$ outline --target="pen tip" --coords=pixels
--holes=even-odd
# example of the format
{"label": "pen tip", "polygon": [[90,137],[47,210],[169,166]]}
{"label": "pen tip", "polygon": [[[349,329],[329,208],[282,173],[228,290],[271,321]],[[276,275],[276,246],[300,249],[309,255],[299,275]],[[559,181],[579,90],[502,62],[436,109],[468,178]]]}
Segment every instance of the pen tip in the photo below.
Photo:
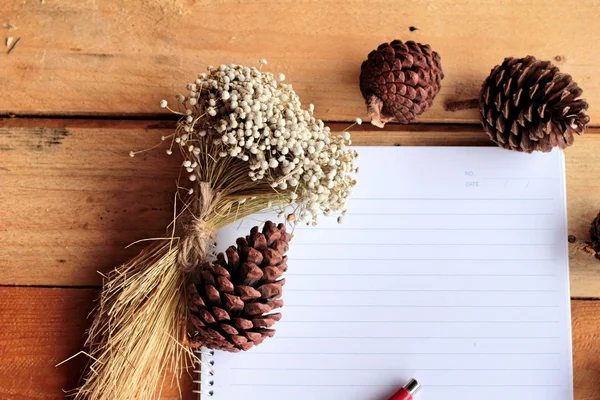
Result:
{"label": "pen tip", "polygon": [[420,389],[421,385],[414,379],[410,379],[410,381],[403,387],[412,395],[413,395]]}

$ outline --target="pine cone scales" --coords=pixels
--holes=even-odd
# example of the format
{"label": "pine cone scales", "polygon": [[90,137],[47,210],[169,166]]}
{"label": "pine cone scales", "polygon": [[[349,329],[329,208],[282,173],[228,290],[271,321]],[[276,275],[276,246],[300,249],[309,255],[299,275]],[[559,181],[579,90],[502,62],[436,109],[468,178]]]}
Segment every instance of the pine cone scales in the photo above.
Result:
{"label": "pine cone scales", "polygon": [[590,238],[591,240],[589,244],[591,245],[593,249],[596,253],[596,257],[600,259],[600,212],[593,220],[590,227]]}
{"label": "pine cone scales", "polygon": [[540,61],[531,56],[524,58],[506,58],[502,64],[495,67],[483,84],[480,99],[480,115],[482,124],[489,137],[502,148],[530,153],[535,150],[547,152],[556,146],[564,149],[574,143],[574,133],[581,135],[589,122],[589,118],[585,113],[589,105],[580,98],[582,91],[569,75],[560,73],[559,69],[547,61]]}
{"label": "pine cone scales", "polygon": [[201,272],[200,281],[189,286],[189,315],[187,327],[188,340],[193,347],[204,346],[211,349],[217,349],[235,352],[248,349],[263,342],[265,338],[274,336],[275,330],[270,328],[281,318],[281,313],[269,313],[273,310],[282,307],[284,301],[280,299],[285,279],[280,278],[287,268],[287,257],[288,243],[291,238],[283,224],[276,225],[269,221],[265,223],[261,234],[256,226],[251,231],[249,236],[236,239],[237,246],[230,246],[226,251],[226,256],[221,252],[214,263],[207,263]]}
{"label": "pine cone scales", "polygon": [[404,43],[399,40],[395,40],[390,43],[384,43],[369,54],[367,60],[362,63],[360,81],[360,87],[362,94],[366,101],[372,124],[382,128],[386,123],[394,120],[406,124],[414,121],[416,116],[428,110],[440,89],[440,83],[444,76],[441,66],[441,59],[438,53],[431,50],[430,45],[424,45],[410,41]]}

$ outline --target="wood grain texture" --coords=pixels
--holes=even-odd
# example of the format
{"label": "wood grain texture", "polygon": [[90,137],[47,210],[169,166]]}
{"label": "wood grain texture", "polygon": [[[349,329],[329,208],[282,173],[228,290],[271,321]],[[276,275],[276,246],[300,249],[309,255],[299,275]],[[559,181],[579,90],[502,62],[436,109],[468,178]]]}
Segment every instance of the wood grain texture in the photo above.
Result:
{"label": "wood grain texture", "polygon": [[[86,361],[84,354],[57,367],[54,366],[83,349],[84,331],[88,326],[87,316],[99,291],[87,289],[28,288],[0,287],[0,398],[4,400],[65,400],[64,390],[71,390],[77,386]],[[184,400],[191,400],[195,398],[191,392],[193,388],[192,379],[186,374],[181,383]],[[179,392],[174,384],[163,391],[162,400],[180,400]]]}
{"label": "wood grain texture", "polygon": [[574,374],[574,380],[575,400],[600,400],[600,301],[571,301],[572,315],[573,360]]}
{"label": "wood grain texture", "polygon": [[[102,121],[32,120],[9,119],[0,121],[0,241],[0,284],[85,286],[100,285],[101,279],[97,271],[105,272],[129,259],[143,248],[143,243],[124,249],[127,245],[137,240],[161,236],[171,219],[174,189],[181,161],[164,153],[165,146],[130,159],[129,150],[148,148],[160,142],[160,136],[170,134],[172,122],[160,123],[153,121]],[[593,129],[566,152],[567,165],[569,232],[579,240],[571,246],[571,292],[573,297],[600,297],[600,262],[579,249],[588,238],[589,224],[600,206],[600,130]],[[360,145],[456,145],[470,146],[489,145],[489,140],[474,126],[412,126],[411,130],[399,131],[392,127],[382,132],[364,126],[353,130],[353,144]],[[346,125],[333,124],[332,129],[338,131]]]}
{"label": "wood grain texture", "polygon": [[259,58],[268,58],[270,70],[287,74],[305,104],[315,103],[318,117],[331,121],[347,121],[366,114],[358,83],[360,65],[370,51],[383,42],[398,39],[428,43],[441,54],[446,77],[433,108],[418,119],[424,122],[475,122],[476,112],[447,113],[442,109],[446,101],[474,97],[490,70],[508,56],[522,57],[531,54],[541,59],[551,60],[565,72],[573,75],[591,104],[592,122],[600,121],[600,78],[596,72],[600,64],[600,51],[596,42],[600,34],[597,18],[599,6],[596,0],[566,1],[524,1],[482,2],[474,0],[414,0],[399,2],[392,0],[329,0],[316,2],[311,0],[255,1],[221,0],[89,0],[35,1],[9,0],[3,2],[0,29],[3,35],[22,39],[10,55],[0,55],[0,87],[4,88],[0,101],[0,113],[31,114],[84,114],[95,115],[152,114],[162,111],[157,106],[160,98],[170,99],[209,64],[236,63],[256,65]]}

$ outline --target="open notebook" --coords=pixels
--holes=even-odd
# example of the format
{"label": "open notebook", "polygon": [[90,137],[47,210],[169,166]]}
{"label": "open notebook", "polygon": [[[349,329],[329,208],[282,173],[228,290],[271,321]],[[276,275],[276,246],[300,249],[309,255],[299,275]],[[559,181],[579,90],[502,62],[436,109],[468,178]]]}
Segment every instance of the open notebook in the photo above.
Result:
{"label": "open notebook", "polygon": [[[202,393],[212,392],[212,399],[359,400],[384,400],[413,376],[422,384],[417,400],[568,400],[573,398],[571,348],[566,207],[563,152],[529,155],[493,148],[395,148],[369,147],[359,149],[360,174],[343,225],[332,218],[321,218],[317,227],[297,226],[290,246],[281,322],[275,325],[277,335],[247,353],[203,355],[205,364],[213,363],[214,376],[203,376]],[[219,243],[225,246],[269,217],[263,215],[245,220],[220,231]]]}

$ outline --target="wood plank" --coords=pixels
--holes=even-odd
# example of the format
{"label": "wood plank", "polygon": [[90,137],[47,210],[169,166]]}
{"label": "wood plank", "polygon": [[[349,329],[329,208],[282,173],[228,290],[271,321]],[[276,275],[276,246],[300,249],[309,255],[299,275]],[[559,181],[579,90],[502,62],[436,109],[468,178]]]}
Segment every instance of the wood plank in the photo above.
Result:
{"label": "wood plank", "polygon": [[[8,400],[62,400],[66,398],[63,390],[71,390],[77,386],[86,361],[83,355],[55,368],[54,366],[83,349],[84,331],[88,326],[87,316],[99,291],[86,289],[25,288],[9,287],[0,287],[0,376],[0,398]],[[196,397],[192,395],[193,385],[187,374],[182,383],[183,400],[191,400]],[[164,391],[162,399],[169,400],[180,399],[178,388],[174,385]]]}
{"label": "wood plank", "polygon": [[[301,0],[272,1],[204,0],[135,1],[125,0],[97,1],[93,0],[29,1],[12,0],[3,3],[2,40],[9,36],[22,39],[11,54],[0,56],[0,87],[4,88],[0,101],[0,113],[31,114],[90,114],[94,115],[155,114],[162,111],[156,106],[161,98],[171,98],[209,64],[236,63],[256,65],[258,58],[269,59],[269,70],[286,73],[306,104],[315,103],[318,117],[332,121],[346,121],[367,115],[357,83],[361,63],[368,53],[380,43],[398,38],[428,43],[441,54],[446,77],[434,107],[419,120],[429,122],[472,122],[476,120],[476,112],[447,113],[442,109],[446,101],[474,97],[487,74],[506,57],[533,55],[553,62],[576,79],[592,105],[600,103],[600,78],[596,72],[600,64],[600,51],[596,42],[600,34],[600,26],[596,22],[599,8],[596,0],[549,2],[544,0],[491,2],[471,0],[416,0],[403,2],[401,7],[395,0],[374,0],[366,4],[362,1],[332,0],[323,1]],[[592,122],[600,121],[600,108],[591,108]]]}
{"label": "wood plank", "polygon": [[573,358],[574,376],[575,400],[598,400],[600,391],[600,301],[571,301],[572,315]]}
{"label": "wood plank", "polygon": [[[98,291],[85,289],[68,289],[0,287],[0,356],[3,361],[0,365],[0,398],[10,400],[64,399],[63,389],[70,389],[76,386],[84,361],[80,358],[58,367],[54,366],[82,348],[83,332],[87,325],[86,316]],[[600,301],[572,300],[574,383],[576,400],[597,400],[600,389],[600,307]],[[184,381],[184,400],[192,400],[190,379]],[[175,389],[171,387],[164,399],[179,399]]]}
{"label": "wood plank", "polygon": [[[154,121],[106,121],[30,120],[10,119],[0,121],[0,259],[0,284],[88,286],[101,284],[101,278],[95,271],[107,272],[114,266],[126,261],[142,248],[142,243],[125,250],[126,245],[138,240],[162,235],[172,216],[172,197],[180,161],[166,156],[163,148],[129,158],[129,150],[151,147],[160,141],[160,136],[170,133],[171,122],[161,123]],[[600,265],[594,258],[578,249],[588,238],[589,223],[600,207],[600,129],[593,129],[566,152],[567,164],[569,232],[579,240],[571,246],[571,288],[573,297],[600,297]],[[479,146],[490,144],[487,138],[474,126],[438,126],[416,125],[409,130],[393,131],[394,127],[381,131],[364,126],[353,129],[354,145],[446,145]],[[346,124],[331,124],[333,131],[340,131]]]}

